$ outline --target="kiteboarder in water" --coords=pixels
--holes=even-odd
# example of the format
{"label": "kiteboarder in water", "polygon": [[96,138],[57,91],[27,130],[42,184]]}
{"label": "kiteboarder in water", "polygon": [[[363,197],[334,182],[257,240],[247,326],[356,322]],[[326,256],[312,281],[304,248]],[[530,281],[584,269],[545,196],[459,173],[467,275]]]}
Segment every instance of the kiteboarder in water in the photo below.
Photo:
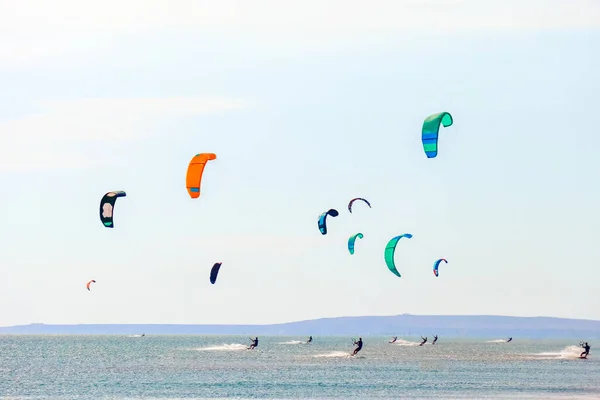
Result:
{"label": "kiteboarder in water", "polygon": [[258,346],[258,337],[257,337],[254,339],[250,338],[250,341],[253,343],[247,348],[249,349],[253,349]]}
{"label": "kiteboarder in water", "polygon": [[512,337],[510,337],[507,341],[507,343],[512,341]]}
{"label": "kiteboarder in water", "polygon": [[306,343],[307,343],[307,344],[312,342],[313,338],[314,337],[310,336],[309,337]]}
{"label": "kiteboarder in water", "polygon": [[436,335],[434,335],[434,339],[432,343],[432,345],[436,343],[438,339],[438,336]]}
{"label": "kiteboarder in water", "polygon": [[356,355],[362,348],[363,344],[362,338],[359,337],[358,341],[354,341],[353,344],[357,346],[354,350],[352,354],[352,356]]}
{"label": "kiteboarder in water", "polygon": [[396,336],[390,341],[388,342],[390,343],[395,343],[397,340],[397,336]]}
{"label": "kiteboarder in water", "polygon": [[423,338],[421,335],[421,337],[423,340],[420,344],[419,346],[421,346],[427,342],[427,337]]}
{"label": "kiteboarder in water", "polygon": [[587,341],[582,344],[583,349],[584,347],[584,353],[583,351],[580,355],[580,357],[587,357],[589,354],[590,346]]}

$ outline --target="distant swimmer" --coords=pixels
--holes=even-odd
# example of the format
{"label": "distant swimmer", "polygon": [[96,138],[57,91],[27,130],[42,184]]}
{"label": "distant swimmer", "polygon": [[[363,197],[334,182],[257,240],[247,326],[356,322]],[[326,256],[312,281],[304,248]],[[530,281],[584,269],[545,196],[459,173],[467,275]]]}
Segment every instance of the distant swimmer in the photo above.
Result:
{"label": "distant swimmer", "polygon": [[438,339],[438,336],[436,335],[434,335],[434,339],[432,343],[433,346],[437,341]]}
{"label": "distant swimmer", "polygon": [[512,341],[512,337],[510,337],[507,341],[507,343]]}
{"label": "distant swimmer", "polygon": [[354,345],[358,346],[353,350],[352,356],[356,355],[362,348],[363,344],[362,338],[359,338],[358,341],[354,341]]}
{"label": "distant swimmer", "polygon": [[252,343],[248,348],[249,349],[253,349],[258,346],[258,337],[257,337],[253,339],[251,337],[250,340]]}
{"label": "distant swimmer", "polygon": [[583,347],[585,351],[580,354],[580,358],[585,358],[589,355],[590,345],[587,343],[589,342],[584,342],[581,347]]}
{"label": "distant swimmer", "polygon": [[420,344],[419,346],[423,346],[427,341],[427,337],[423,338],[421,335],[422,340],[423,340]]}
{"label": "distant swimmer", "polygon": [[390,343],[395,343],[397,340],[397,336],[396,336],[390,341],[388,342]]}
{"label": "distant swimmer", "polygon": [[312,336],[309,336],[308,340],[306,342],[307,344],[312,342],[313,338]]}

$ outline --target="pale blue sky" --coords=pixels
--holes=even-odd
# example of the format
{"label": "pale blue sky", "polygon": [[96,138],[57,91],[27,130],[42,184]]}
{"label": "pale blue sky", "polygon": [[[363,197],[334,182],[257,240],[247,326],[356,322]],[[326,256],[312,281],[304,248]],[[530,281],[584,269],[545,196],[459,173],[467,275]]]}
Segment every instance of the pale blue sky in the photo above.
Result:
{"label": "pale blue sky", "polygon": [[[270,323],[341,315],[432,314],[490,314],[600,319],[600,271],[595,263],[600,221],[600,162],[595,152],[600,144],[595,123],[600,89],[600,58],[596,52],[600,34],[600,3],[593,1],[428,1],[334,1],[176,2],[106,2],[102,3],[63,1],[48,9],[44,2],[11,0],[0,5],[0,161],[1,207],[6,211],[0,235],[0,325],[31,323]],[[442,132],[438,158],[426,159],[419,136],[424,117],[445,110],[453,113],[455,124]],[[218,158],[206,167],[200,199],[190,200],[184,185],[188,161],[198,152],[215,152]],[[125,190],[128,196],[117,200],[114,229],[103,228],[98,216],[99,199],[109,190]],[[390,237],[407,232],[415,236],[400,243],[396,259],[403,278],[392,275],[383,262],[383,250]],[[340,217],[329,219],[329,234],[322,237],[317,228],[317,215],[331,207],[340,210]],[[356,195],[371,200],[372,210],[358,205],[351,216],[345,207]],[[216,260],[224,262],[216,285],[209,284],[209,269]],[[353,257],[347,251],[347,238],[360,231]],[[434,260],[447,257],[436,279],[431,272]],[[90,293],[84,287],[89,279],[98,280]]]}

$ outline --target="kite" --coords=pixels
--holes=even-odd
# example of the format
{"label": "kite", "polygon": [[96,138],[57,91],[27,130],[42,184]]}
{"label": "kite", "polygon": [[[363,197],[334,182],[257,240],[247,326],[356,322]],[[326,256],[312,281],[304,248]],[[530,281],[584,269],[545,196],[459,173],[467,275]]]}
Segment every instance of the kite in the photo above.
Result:
{"label": "kite", "polygon": [[328,215],[332,217],[336,217],[340,214],[337,210],[333,209],[329,209],[328,211],[324,212],[319,216],[318,225],[319,229],[323,236],[327,234],[327,230],[326,219]]}
{"label": "kite", "polygon": [[446,263],[448,263],[447,260],[442,258],[442,259],[437,260],[434,264],[433,268],[433,272],[436,277],[438,277],[439,276],[438,271],[439,264],[443,261]]}
{"label": "kite", "polygon": [[87,282],[86,287],[88,291],[90,291],[90,287],[91,283],[96,283],[96,281],[95,280],[91,280]]}
{"label": "kite", "polygon": [[365,202],[369,207],[370,209],[371,207],[369,201],[363,198],[354,198],[349,202],[348,207],[348,209],[351,214],[352,212],[352,207],[353,203],[357,200],[361,200]]}
{"label": "kite", "polygon": [[397,236],[391,239],[386,246],[384,256],[386,264],[390,271],[399,277],[402,277],[396,268],[394,260],[394,255],[397,243],[400,239],[405,237],[409,239],[413,237],[413,234],[408,233],[401,235]]}
{"label": "kite", "polygon": [[222,262],[218,262],[213,265],[213,266],[210,273],[210,280],[211,284],[215,284],[219,270],[221,266]]}
{"label": "kite", "polygon": [[453,124],[453,119],[450,113],[446,112],[429,115],[424,121],[422,129],[422,138],[423,148],[426,154],[427,158],[436,158],[438,151],[438,136],[440,124],[447,128]]}
{"label": "kite", "polygon": [[113,219],[114,208],[117,198],[126,196],[126,191],[113,191],[105,194],[102,198],[100,204],[100,217],[101,221],[105,227],[110,228],[114,228]]}
{"label": "kite", "polygon": [[348,249],[350,253],[350,254],[354,254],[354,245],[357,238],[363,239],[363,235],[362,233],[358,233],[356,234],[351,236],[348,240]]}
{"label": "kite", "polygon": [[187,190],[191,198],[198,198],[200,195],[200,189],[203,173],[205,166],[208,161],[216,159],[216,154],[210,153],[201,153],[195,155],[190,162],[188,166],[186,178],[186,184]]}

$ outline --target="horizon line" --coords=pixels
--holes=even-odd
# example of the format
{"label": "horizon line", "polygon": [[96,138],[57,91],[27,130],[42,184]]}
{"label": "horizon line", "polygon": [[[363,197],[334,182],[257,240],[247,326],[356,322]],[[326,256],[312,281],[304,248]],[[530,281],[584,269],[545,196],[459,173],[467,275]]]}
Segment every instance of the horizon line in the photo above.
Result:
{"label": "horizon line", "polygon": [[482,314],[455,314],[451,315],[437,314],[416,314],[405,313],[401,314],[381,315],[338,316],[336,317],[322,317],[316,318],[283,322],[267,323],[260,324],[252,323],[243,324],[225,323],[133,323],[53,323],[49,324],[41,322],[31,322],[27,324],[0,326],[0,328],[11,328],[35,325],[56,326],[111,325],[120,325],[124,326],[139,325],[186,326],[251,326],[262,327],[300,323],[313,321],[352,318],[384,318],[405,316],[424,317],[484,317],[507,318],[542,318],[598,322],[600,322],[600,320],[582,318],[543,316],[518,316],[504,315]]}

